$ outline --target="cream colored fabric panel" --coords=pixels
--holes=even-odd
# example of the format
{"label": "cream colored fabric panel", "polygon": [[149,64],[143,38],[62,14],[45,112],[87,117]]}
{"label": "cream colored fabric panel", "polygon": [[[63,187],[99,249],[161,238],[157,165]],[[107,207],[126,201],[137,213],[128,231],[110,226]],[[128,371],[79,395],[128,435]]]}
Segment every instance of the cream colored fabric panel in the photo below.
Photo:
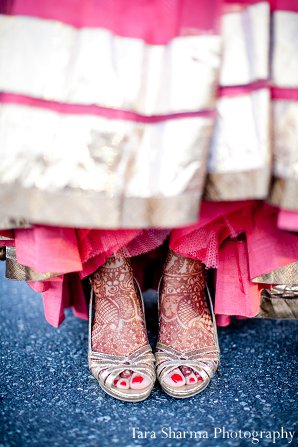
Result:
{"label": "cream colored fabric panel", "polygon": [[273,13],[273,51],[272,74],[272,82],[279,87],[292,88],[298,88],[298,13],[287,11],[278,11]]}
{"label": "cream colored fabric panel", "polygon": [[297,101],[281,100],[273,101],[273,174],[275,178],[273,184],[270,199],[273,204],[280,207],[291,210],[298,211],[298,121],[298,105]]}
{"label": "cream colored fabric panel", "polygon": [[270,16],[270,11],[268,2],[262,2],[248,7],[244,9],[237,10],[224,14],[222,24],[223,48],[223,56],[220,74],[220,85],[225,86],[241,85],[260,80],[266,80],[269,76],[269,50]]}
{"label": "cream colored fabric panel", "polygon": [[234,97],[228,96],[223,97],[218,100],[217,109],[217,115],[209,160],[208,169],[210,173],[217,173],[236,172],[248,170],[258,169],[268,165],[270,158],[270,136],[269,129],[270,107],[270,99],[268,89],[262,89],[249,94],[238,95]]}
{"label": "cream colored fabric panel", "polygon": [[214,103],[214,98],[220,61],[220,38],[214,35],[177,37],[167,45],[149,45],[139,39],[116,36],[107,30],[86,28],[76,29],[68,25],[50,20],[18,16],[0,16],[0,90],[59,102],[79,104],[95,104],[101,106],[132,111],[144,115],[157,115],[210,108]]}
{"label": "cream colored fabric panel", "polygon": [[195,221],[203,187],[213,119],[197,117],[175,119],[149,124],[145,124],[122,120],[113,120],[91,115],[64,115],[49,110],[3,103],[0,107],[0,159],[0,206],[10,216],[23,216],[29,220],[68,225],[102,227],[122,227],[175,226]]}
{"label": "cream colored fabric panel", "polygon": [[1,160],[0,171],[1,182],[5,184],[17,182],[26,188],[36,187],[42,190],[62,190],[66,188],[77,188],[114,194],[122,194],[135,197],[170,196],[185,192],[201,185],[212,125],[212,119],[197,117],[174,119],[151,124],[145,124],[122,120],[113,120],[91,115],[67,115],[44,109],[17,105],[1,104],[0,109],[0,136],[1,140],[0,153]]}
{"label": "cream colored fabric panel", "polygon": [[267,89],[262,89],[248,94],[238,95],[233,97],[227,96],[220,98],[217,105],[217,117],[213,134],[208,164],[208,171],[209,175],[206,187],[206,198],[217,200],[233,200],[253,198],[261,199],[267,197],[270,177],[271,159],[270,134],[269,124],[270,116],[270,97]]}

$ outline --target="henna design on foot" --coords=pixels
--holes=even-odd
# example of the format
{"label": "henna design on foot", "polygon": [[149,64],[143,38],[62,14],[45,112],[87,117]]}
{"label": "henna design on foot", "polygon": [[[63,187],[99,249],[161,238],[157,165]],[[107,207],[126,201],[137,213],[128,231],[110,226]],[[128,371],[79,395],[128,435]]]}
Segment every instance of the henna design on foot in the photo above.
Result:
{"label": "henna design on foot", "polygon": [[[159,341],[164,344],[172,347],[181,352],[185,352],[209,346],[214,344],[215,336],[211,316],[207,304],[204,291],[205,287],[205,269],[203,264],[199,261],[183,257],[170,250],[164,267],[164,271],[160,294],[159,325]],[[199,374],[195,372],[190,368],[185,366],[181,366],[170,373],[166,376],[165,380],[169,385],[178,387],[187,384],[192,384],[202,380]]]}
{"label": "henna design on foot", "polygon": [[[115,355],[129,355],[142,346],[146,345],[148,341],[144,321],[142,306],[134,285],[133,272],[129,259],[110,257],[106,262],[92,277],[92,287],[95,295],[94,306],[94,318],[92,326],[92,349],[95,351]],[[149,380],[145,377],[130,370],[124,369],[115,380],[114,384],[117,388],[128,389],[128,388],[137,389],[145,388],[149,384]]]}

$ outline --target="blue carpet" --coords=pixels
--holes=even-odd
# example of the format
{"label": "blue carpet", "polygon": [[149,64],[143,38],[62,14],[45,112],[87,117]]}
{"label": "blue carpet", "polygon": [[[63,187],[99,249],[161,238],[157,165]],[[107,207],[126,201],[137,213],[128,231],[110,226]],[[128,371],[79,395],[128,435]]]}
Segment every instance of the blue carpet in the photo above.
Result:
{"label": "blue carpet", "polygon": [[[104,394],[88,371],[87,360],[87,322],[77,319],[68,310],[66,321],[56,330],[44,320],[41,297],[24,284],[4,279],[4,264],[0,272],[1,340],[1,386],[0,447],[56,447],[155,446],[252,446],[257,445],[298,446],[297,429],[297,384],[298,380],[297,341],[297,322],[252,319],[234,322],[230,327],[219,329],[221,352],[221,367],[209,387],[201,394],[191,399],[179,401],[166,396],[157,385],[150,398],[144,402],[136,404],[123,403]],[[150,338],[154,344],[157,330],[156,320],[157,314],[155,293],[146,293],[145,297]],[[297,430],[291,443],[289,432]]]}

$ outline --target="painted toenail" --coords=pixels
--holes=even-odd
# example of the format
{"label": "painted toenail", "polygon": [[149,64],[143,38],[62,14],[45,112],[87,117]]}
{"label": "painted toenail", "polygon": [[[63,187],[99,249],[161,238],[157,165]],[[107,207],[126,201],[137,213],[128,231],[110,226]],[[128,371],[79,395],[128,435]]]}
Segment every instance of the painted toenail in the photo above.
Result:
{"label": "painted toenail", "polygon": [[180,387],[185,385],[186,381],[185,377],[182,375],[179,368],[176,368],[176,369],[167,374],[164,379],[165,384],[168,384],[169,386],[176,387]]}
{"label": "painted toenail", "polygon": [[192,384],[197,383],[197,378],[193,372],[192,374],[186,377],[186,383],[188,384]]}
{"label": "painted toenail", "polygon": [[183,381],[183,380],[182,376],[176,373],[172,375],[171,378],[173,381],[177,383],[178,382]]}
{"label": "painted toenail", "polygon": [[198,381],[203,381],[203,379],[197,371],[194,372],[196,376]]}
{"label": "painted toenail", "polygon": [[132,383],[142,383],[143,381],[143,377],[139,376],[135,376],[132,380]]}
{"label": "painted toenail", "polygon": [[114,380],[113,384],[116,385],[117,385],[118,381],[118,379],[114,379]]}
{"label": "painted toenail", "polygon": [[129,380],[127,379],[121,379],[119,380],[118,381],[116,387],[122,389],[129,389]]}
{"label": "painted toenail", "polygon": [[139,390],[143,389],[147,387],[152,383],[148,377],[140,375],[140,373],[133,373],[133,374],[130,380],[130,387],[133,389],[139,389]]}

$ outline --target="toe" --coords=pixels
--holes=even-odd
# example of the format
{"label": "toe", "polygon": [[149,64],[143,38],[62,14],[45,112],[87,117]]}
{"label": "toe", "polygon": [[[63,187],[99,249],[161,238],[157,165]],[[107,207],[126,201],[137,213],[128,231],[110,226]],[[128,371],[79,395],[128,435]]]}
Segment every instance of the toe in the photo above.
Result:
{"label": "toe", "polygon": [[180,369],[185,378],[186,384],[195,384],[195,383],[203,381],[203,380],[199,373],[191,368],[187,366],[180,366],[179,370]]}
{"label": "toe", "polygon": [[123,389],[129,389],[130,378],[132,374],[132,372],[133,371],[125,369],[127,370],[124,370],[115,378],[113,382],[113,386]]}
{"label": "toe", "polygon": [[184,376],[180,370],[181,369],[177,368],[170,373],[165,376],[164,381],[167,384],[173,387],[180,387],[184,385],[185,385],[186,381]]}
{"label": "toe", "polygon": [[132,374],[132,371],[127,369],[125,370],[124,370],[120,373],[119,377],[120,375],[120,378],[124,378],[128,379]]}
{"label": "toe", "polygon": [[119,380],[115,379],[117,380],[116,385],[117,388],[125,390],[129,389],[129,379],[125,378],[120,378],[119,376]]}
{"label": "toe", "polygon": [[198,380],[195,374],[193,373],[189,374],[186,378],[186,384],[190,385],[194,384],[198,382]]}
{"label": "toe", "polygon": [[194,372],[194,373],[196,377],[198,382],[202,382],[203,380],[203,379],[197,371]]}
{"label": "toe", "polygon": [[120,378],[121,376],[121,379],[127,379],[132,375],[132,371],[129,369],[124,369],[124,371],[122,371],[119,375]]}
{"label": "toe", "polygon": [[149,378],[146,377],[139,373],[133,373],[130,380],[130,388],[133,389],[142,389],[148,387],[150,384],[150,382]]}
{"label": "toe", "polygon": [[192,368],[191,368],[187,366],[180,366],[180,369],[182,373],[184,376],[185,377],[186,377],[192,374],[193,372]]}
{"label": "toe", "polygon": [[124,369],[114,380],[113,385],[114,386],[118,388],[127,389],[129,388],[129,379],[133,372],[128,369]]}

